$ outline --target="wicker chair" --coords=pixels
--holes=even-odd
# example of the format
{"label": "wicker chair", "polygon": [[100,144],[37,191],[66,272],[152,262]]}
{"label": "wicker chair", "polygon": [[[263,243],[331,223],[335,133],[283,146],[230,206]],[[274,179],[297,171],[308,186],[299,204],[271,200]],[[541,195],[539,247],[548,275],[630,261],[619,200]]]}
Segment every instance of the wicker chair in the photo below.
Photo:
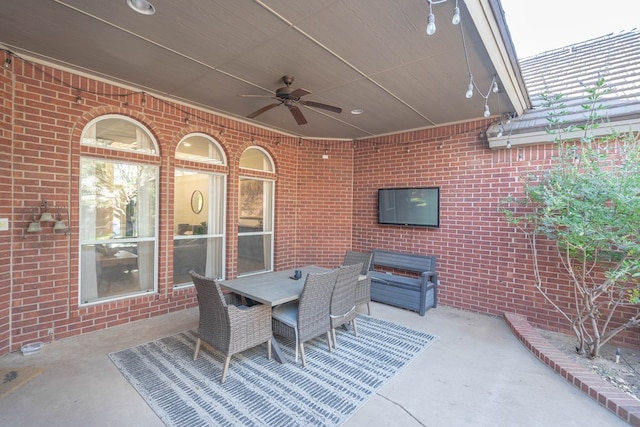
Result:
{"label": "wicker chair", "polygon": [[362,263],[362,267],[358,281],[358,284],[356,288],[356,306],[367,303],[367,314],[370,315],[371,291],[371,275],[370,271],[372,259],[372,253],[370,252],[362,253],[364,252],[346,251],[343,265],[350,265]]}
{"label": "wicker chair", "polygon": [[329,350],[332,351],[330,313],[330,305],[331,295],[340,269],[335,269],[325,273],[307,274],[302,292],[298,301],[294,301],[274,307],[272,313],[273,318],[272,325],[274,334],[295,339],[295,362],[297,363],[299,352],[302,360],[302,365],[306,366],[304,350],[304,342],[326,333]]}
{"label": "wicker chair", "polygon": [[218,282],[213,279],[207,278],[196,273],[192,270],[190,274],[197,291],[197,296],[199,307],[199,316],[198,337],[194,353],[193,360],[197,359],[202,340],[226,356],[222,373],[221,382],[224,383],[228,371],[231,355],[238,353],[263,343],[267,343],[267,357],[271,359],[271,342],[272,338],[271,319],[271,307],[264,305],[255,305],[251,307],[240,307],[240,301],[238,296],[234,294],[224,296]]}
{"label": "wicker chair", "polygon": [[356,298],[356,288],[362,265],[359,263],[340,267],[339,272],[331,298],[330,311],[330,318],[334,349],[337,348],[336,329],[337,327],[351,323],[354,331],[354,335],[357,336],[356,316],[357,316],[355,296]]}

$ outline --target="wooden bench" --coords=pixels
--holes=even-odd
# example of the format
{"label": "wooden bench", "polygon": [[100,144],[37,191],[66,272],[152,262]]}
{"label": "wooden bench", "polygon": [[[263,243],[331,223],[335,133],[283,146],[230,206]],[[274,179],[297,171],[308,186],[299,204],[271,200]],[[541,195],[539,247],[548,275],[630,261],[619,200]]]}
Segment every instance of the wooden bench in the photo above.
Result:
{"label": "wooden bench", "polygon": [[415,311],[423,316],[428,308],[437,307],[437,286],[438,282],[436,270],[436,257],[380,250],[374,250],[371,266],[371,300]]}

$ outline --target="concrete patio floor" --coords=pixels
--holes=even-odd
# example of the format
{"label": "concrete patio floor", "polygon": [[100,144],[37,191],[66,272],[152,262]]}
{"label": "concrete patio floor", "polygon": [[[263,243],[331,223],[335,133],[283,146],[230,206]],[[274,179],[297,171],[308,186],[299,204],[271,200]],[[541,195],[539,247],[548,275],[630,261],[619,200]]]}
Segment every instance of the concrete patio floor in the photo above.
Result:
{"label": "concrete patio floor", "polygon": [[[344,427],[407,426],[623,426],[628,424],[591,399],[537,359],[519,341],[502,318],[476,314],[443,306],[428,311],[424,317],[412,312],[372,302],[372,315],[437,335],[438,339],[376,394],[345,423]],[[0,401],[0,426],[162,426],[161,422],[138,394],[128,383],[108,358],[108,353],[197,327],[198,312],[196,308],[47,344],[39,353],[27,356],[15,352],[0,359],[0,367],[34,366],[44,368],[43,373]],[[229,374],[233,376],[233,357]]]}

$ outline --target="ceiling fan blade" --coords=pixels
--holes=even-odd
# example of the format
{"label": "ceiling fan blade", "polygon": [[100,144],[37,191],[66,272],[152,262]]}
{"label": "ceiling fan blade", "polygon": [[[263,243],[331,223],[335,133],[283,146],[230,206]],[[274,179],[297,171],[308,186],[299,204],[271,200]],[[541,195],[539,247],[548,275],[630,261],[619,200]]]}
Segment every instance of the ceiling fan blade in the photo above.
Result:
{"label": "ceiling fan blade", "polygon": [[297,106],[293,105],[288,107],[291,113],[296,121],[298,125],[303,125],[307,123],[307,122],[304,116],[301,111]]}
{"label": "ceiling fan blade", "polygon": [[340,113],[342,112],[342,108],[325,104],[312,101],[307,101],[299,100],[300,104],[307,106],[326,110],[331,111],[336,113]]}
{"label": "ceiling fan blade", "polygon": [[279,102],[277,103],[269,104],[246,116],[248,118],[254,118],[263,113],[267,111],[280,105],[281,103]]}
{"label": "ceiling fan blade", "polygon": [[305,89],[299,88],[294,90],[288,95],[292,98],[299,98],[303,96],[311,94],[311,92]]}
{"label": "ceiling fan blade", "polygon": [[273,95],[266,95],[248,94],[239,94],[238,96],[242,97],[255,98],[273,98]]}

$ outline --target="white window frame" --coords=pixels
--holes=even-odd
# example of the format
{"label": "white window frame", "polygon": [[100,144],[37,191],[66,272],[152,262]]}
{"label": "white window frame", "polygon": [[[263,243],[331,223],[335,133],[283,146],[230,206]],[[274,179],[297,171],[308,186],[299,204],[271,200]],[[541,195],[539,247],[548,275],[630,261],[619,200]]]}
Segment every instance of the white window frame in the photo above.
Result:
{"label": "white window frame", "polygon": [[[93,238],[83,239],[81,230],[78,243],[80,256],[78,290],[78,303],[80,307],[108,303],[114,301],[126,299],[133,299],[145,295],[158,292],[159,216],[160,165],[138,162],[122,158],[121,153],[143,153],[157,157],[159,152],[157,142],[149,130],[141,123],[126,116],[115,114],[110,114],[97,117],[88,123],[84,128],[81,137],[81,144],[101,147],[111,154],[106,158],[99,158],[87,155],[81,155],[80,162],[84,160],[118,164],[128,164],[152,168],[154,169],[155,190],[153,232],[153,236],[148,236],[113,239],[99,239]],[[152,288],[110,297],[98,298],[98,283],[93,284],[84,282],[91,279],[95,281],[95,271],[85,271],[83,276],[82,259],[83,247],[92,246],[99,244],[112,244],[143,243],[146,242],[153,242],[153,251],[151,259],[153,267],[151,272]],[[102,120],[114,118],[130,122],[135,125],[141,137],[147,138],[151,148],[144,150],[115,148],[86,142],[92,138],[86,135],[95,129],[94,125]],[[95,251],[84,261],[95,264],[96,260]],[[82,190],[79,194],[78,206],[82,208]],[[81,208],[79,215],[80,219],[79,224],[83,224],[83,212]],[[87,287],[83,292],[83,284]]]}
{"label": "white window frame", "polygon": [[[263,202],[263,222],[262,231],[256,232],[244,232],[242,234],[239,230],[239,224],[236,231],[238,252],[240,248],[239,239],[244,236],[270,235],[270,246],[266,248],[269,252],[269,260],[268,265],[265,265],[265,270],[254,271],[245,273],[238,272],[239,277],[252,275],[272,271],[274,267],[275,227],[275,189],[276,183],[275,174],[275,165],[272,158],[266,150],[258,146],[250,146],[245,151],[256,149],[264,155],[264,162],[268,162],[268,168],[259,169],[244,167],[239,168],[246,171],[258,171],[262,173],[267,173],[274,176],[274,178],[268,178],[249,175],[251,174],[241,174],[238,178],[238,191],[237,196],[239,201],[238,206],[238,210],[236,213],[236,218],[239,222],[240,217],[239,213],[240,207],[240,189],[242,180],[249,180],[269,182],[271,189],[268,199]],[[268,216],[268,228],[265,224]],[[237,264],[240,262],[238,258]]]}

